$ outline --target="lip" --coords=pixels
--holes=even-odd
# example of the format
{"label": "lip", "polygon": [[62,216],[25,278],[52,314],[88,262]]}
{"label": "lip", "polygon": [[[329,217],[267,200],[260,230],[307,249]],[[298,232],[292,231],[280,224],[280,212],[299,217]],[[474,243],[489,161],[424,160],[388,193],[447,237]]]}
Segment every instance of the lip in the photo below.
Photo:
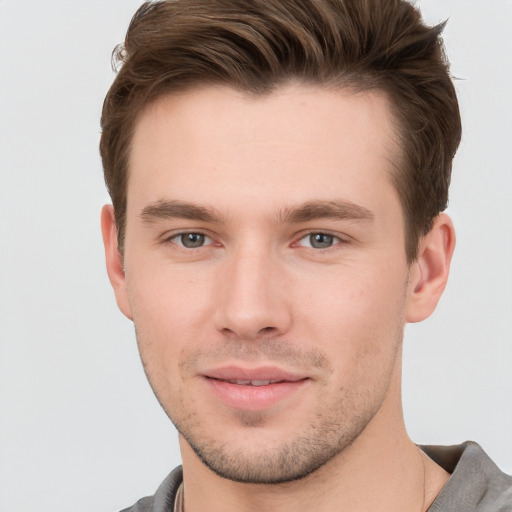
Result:
{"label": "lip", "polygon": [[210,378],[220,380],[269,380],[294,382],[302,380],[307,377],[307,376],[286,371],[286,370],[271,366],[267,366],[254,368],[247,368],[236,366],[226,366],[205,371],[203,376]]}
{"label": "lip", "polygon": [[[231,408],[240,409],[248,411],[259,411],[270,408],[287,401],[302,389],[310,380],[308,376],[297,374],[272,366],[253,368],[246,368],[235,366],[229,366],[205,371],[202,376],[210,391],[225,405]],[[251,385],[252,381],[257,385]]]}

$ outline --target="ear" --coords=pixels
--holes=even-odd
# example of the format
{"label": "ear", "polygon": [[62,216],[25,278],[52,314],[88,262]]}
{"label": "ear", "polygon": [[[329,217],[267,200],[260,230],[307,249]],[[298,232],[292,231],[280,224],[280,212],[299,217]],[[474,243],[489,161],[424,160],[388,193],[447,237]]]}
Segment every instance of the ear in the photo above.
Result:
{"label": "ear", "polygon": [[111,284],[113,288],[118,306],[122,313],[131,320],[133,320],[130,304],[128,298],[125,274],[123,266],[123,260],[119,250],[117,238],[117,230],[115,222],[114,211],[112,205],[104,205],[101,212],[101,226],[104,245],[107,271]]}
{"label": "ear", "polygon": [[434,311],[447,283],[452,255],[455,247],[455,233],[452,221],[448,215],[441,213],[436,219],[430,232],[420,239],[417,260],[411,265],[408,302],[406,316],[406,321],[411,323],[421,321],[429,317]]}

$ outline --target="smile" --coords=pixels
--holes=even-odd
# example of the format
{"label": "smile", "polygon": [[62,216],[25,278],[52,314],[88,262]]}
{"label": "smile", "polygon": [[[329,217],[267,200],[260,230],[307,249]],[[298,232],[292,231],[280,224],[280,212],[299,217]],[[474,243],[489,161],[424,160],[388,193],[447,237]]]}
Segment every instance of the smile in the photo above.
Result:
{"label": "smile", "polygon": [[243,386],[254,386],[258,387],[276,383],[283,382],[282,380],[239,380],[231,379],[224,382],[228,382],[232,384],[235,384]]}
{"label": "smile", "polygon": [[213,400],[233,409],[249,411],[260,411],[271,408],[279,404],[281,406],[295,399],[305,386],[311,379],[306,376],[288,372],[278,368],[270,367],[251,369],[230,366],[211,370],[202,375],[203,381],[207,387],[207,393]]}

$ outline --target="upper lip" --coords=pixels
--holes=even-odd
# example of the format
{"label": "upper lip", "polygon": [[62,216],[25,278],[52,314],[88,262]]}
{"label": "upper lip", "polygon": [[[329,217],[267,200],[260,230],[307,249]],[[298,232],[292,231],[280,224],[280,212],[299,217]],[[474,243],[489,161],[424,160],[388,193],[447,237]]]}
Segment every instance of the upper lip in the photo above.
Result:
{"label": "upper lip", "polygon": [[271,381],[278,382],[282,381],[295,382],[309,378],[304,375],[287,371],[277,367],[268,366],[253,368],[248,368],[237,366],[224,366],[203,372],[204,377],[227,381]]}

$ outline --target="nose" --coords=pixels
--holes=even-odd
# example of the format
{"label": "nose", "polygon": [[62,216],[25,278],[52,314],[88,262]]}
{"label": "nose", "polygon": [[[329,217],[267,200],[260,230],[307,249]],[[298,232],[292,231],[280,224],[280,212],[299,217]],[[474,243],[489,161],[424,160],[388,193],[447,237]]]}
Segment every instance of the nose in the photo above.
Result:
{"label": "nose", "polygon": [[231,256],[226,263],[219,277],[218,292],[214,321],[216,329],[228,336],[243,340],[256,340],[261,337],[276,336],[286,333],[290,327],[292,318],[285,274],[276,257],[263,249],[253,250],[245,250],[241,249]]}

